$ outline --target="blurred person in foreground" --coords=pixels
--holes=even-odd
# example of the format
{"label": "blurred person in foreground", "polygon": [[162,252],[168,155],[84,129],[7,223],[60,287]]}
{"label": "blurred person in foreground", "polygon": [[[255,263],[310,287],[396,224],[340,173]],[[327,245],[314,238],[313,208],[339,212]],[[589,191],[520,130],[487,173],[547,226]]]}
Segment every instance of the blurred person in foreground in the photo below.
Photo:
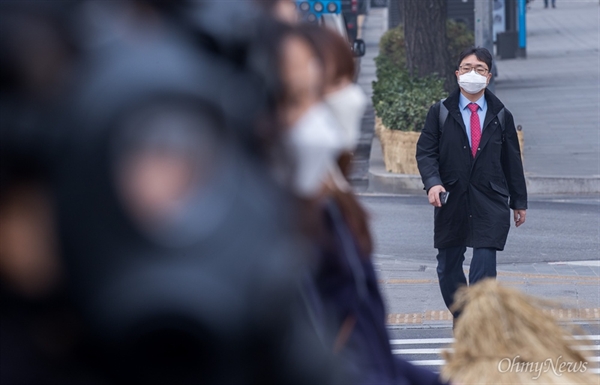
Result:
{"label": "blurred person in foreground", "polygon": [[452,351],[443,352],[446,363],[442,371],[442,376],[457,383],[466,384],[598,384],[599,378],[590,371],[590,358],[585,353],[593,350],[586,350],[586,339],[575,339],[572,333],[559,325],[555,318],[543,310],[554,303],[527,295],[516,289],[505,287],[493,279],[487,279],[467,288],[463,288],[457,292],[454,308],[461,312],[461,321],[457,323],[454,333],[455,341],[452,346]]}
{"label": "blurred person in foreground", "polygon": [[358,86],[353,84],[354,72],[353,56],[346,41],[333,32],[316,26],[301,25],[296,27],[281,26],[282,32],[272,36],[269,46],[271,56],[278,64],[280,84],[275,114],[280,125],[293,168],[289,184],[299,200],[299,216],[304,235],[312,241],[314,253],[310,259],[314,267],[305,277],[303,289],[309,315],[316,331],[325,345],[341,359],[348,378],[344,383],[367,384],[441,384],[436,374],[414,366],[392,355],[385,326],[385,310],[371,261],[372,241],[368,226],[367,215],[357,200],[346,179],[350,158],[359,137],[360,123],[366,104],[366,97]]}
{"label": "blurred person in foreground", "polygon": [[[2,49],[2,111],[2,149],[0,204],[1,241],[0,264],[3,303],[0,377],[3,383],[323,383],[333,381],[329,356],[296,313],[298,270],[305,264],[300,260],[289,214],[289,201],[245,139],[264,103],[264,90],[251,71],[229,54],[233,43],[192,15],[209,12],[209,4],[186,6],[184,2],[121,1],[117,2],[80,1],[68,3],[72,8],[58,11],[65,19],[38,4],[1,2],[4,33],[0,37]],[[48,295],[56,288],[61,307]],[[77,50],[64,50],[71,38]],[[223,7],[212,17],[226,17]],[[45,6],[60,7],[66,3],[50,2]],[[35,173],[23,169],[24,160]],[[13,42],[15,35],[25,41]]]}
{"label": "blurred person in foreground", "polygon": [[[467,246],[474,249],[469,271],[469,285],[488,277],[496,277],[496,253],[504,249],[510,226],[510,212],[512,208],[516,228],[525,223],[527,204],[527,191],[518,139],[512,115],[495,95],[486,88],[492,76],[492,56],[486,48],[472,47],[464,50],[459,56],[456,74],[459,88],[443,100],[431,106],[417,144],[416,159],[429,202],[434,208],[434,247],[438,249],[437,259],[438,263],[437,270],[441,292],[446,306],[451,309],[456,290],[467,283],[463,268]],[[442,194],[449,194],[446,203],[442,205]],[[461,313],[453,312],[455,321]]]}
{"label": "blurred person in foreground", "polygon": [[354,58],[347,41],[333,30],[306,25],[304,30],[315,49],[324,66],[323,89],[323,102],[333,117],[341,148],[325,182],[326,196],[320,204],[322,233],[318,239],[320,248],[320,263],[316,270],[315,285],[326,314],[335,322],[337,330],[333,350],[346,360],[349,369],[357,384],[441,384],[437,374],[415,366],[392,354],[386,327],[386,311],[372,263],[373,242],[370,232],[368,215],[358,200],[347,180],[351,169],[352,154],[358,144],[362,119],[367,103],[366,96],[359,85],[352,83],[355,76]]}

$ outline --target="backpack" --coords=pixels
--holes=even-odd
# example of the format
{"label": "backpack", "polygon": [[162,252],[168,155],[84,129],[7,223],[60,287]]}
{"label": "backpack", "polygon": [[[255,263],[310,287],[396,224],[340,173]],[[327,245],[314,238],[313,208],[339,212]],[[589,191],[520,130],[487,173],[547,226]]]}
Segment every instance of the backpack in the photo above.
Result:
{"label": "backpack", "polygon": [[[448,115],[448,110],[443,103],[446,99],[446,98],[440,100],[439,105],[440,105],[439,112],[439,137],[441,141],[441,135],[443,127]],[[505,139],[504,133],[505,129],[505,108],[503,107],[499,112],[497,116],[500,122],[502,131],[502,143]]]}

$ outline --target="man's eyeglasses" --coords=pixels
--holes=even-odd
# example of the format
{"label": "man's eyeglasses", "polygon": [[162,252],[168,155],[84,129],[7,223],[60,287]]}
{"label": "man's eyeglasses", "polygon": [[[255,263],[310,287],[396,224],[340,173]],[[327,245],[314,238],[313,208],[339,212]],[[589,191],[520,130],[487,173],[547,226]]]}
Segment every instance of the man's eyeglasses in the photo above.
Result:
{"label": "man's eyeglasses", "polygon": [[474,70],[479,74],[485,76],[489,71],[488,69],[482,66],[474,66],[476,67],[470,66],[460,66],[459,69],[459,73],[462,74],[468,73]]}

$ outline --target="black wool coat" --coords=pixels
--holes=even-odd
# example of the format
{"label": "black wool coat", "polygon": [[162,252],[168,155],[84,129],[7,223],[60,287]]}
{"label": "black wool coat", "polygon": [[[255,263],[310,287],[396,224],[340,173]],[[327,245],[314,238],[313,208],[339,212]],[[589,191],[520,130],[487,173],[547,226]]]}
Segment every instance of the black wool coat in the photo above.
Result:
{"label": "black wool coat", "polygon": [[503,250],[509,230],[511,220],[510,209],[527,209],[527,192],[517,134],[512,114],[505,108],[505,126],[503,130],[497,115],[504,106],[500,100],[490,91],[486,89],[487,113],[485,119],[479,149],[474,160],[471,154],[471,150],[459,106],[459,89],[450,95],[443,103],[448,110],[448,116],[440,132],[439,121],[440,102],[433,105],[429,110],[424,127],[417,144],[416,157],[419,169],[426,191],[436,185],[443,185],[450,194],[447,204],[435,210],[434,248],[443,248],[465,246],[479,248],[485,247]]}

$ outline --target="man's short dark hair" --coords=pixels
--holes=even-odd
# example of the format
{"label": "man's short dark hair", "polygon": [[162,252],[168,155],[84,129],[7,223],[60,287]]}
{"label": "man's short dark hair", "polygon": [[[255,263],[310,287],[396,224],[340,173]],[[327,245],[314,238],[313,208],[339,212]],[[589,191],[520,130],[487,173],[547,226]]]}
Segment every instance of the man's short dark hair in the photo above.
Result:
{"label": "man's short dark hair", "polygon": [[457,65],[457,69],[459,67],[464,58],[471,55],[475,55],[478,60],[484,62],[488,67],[488,69],[491,73],[492,67],[492,56],[490,52],[486,48],[482,47],[477,47],[473,46],[464,50],[460,53]]}

